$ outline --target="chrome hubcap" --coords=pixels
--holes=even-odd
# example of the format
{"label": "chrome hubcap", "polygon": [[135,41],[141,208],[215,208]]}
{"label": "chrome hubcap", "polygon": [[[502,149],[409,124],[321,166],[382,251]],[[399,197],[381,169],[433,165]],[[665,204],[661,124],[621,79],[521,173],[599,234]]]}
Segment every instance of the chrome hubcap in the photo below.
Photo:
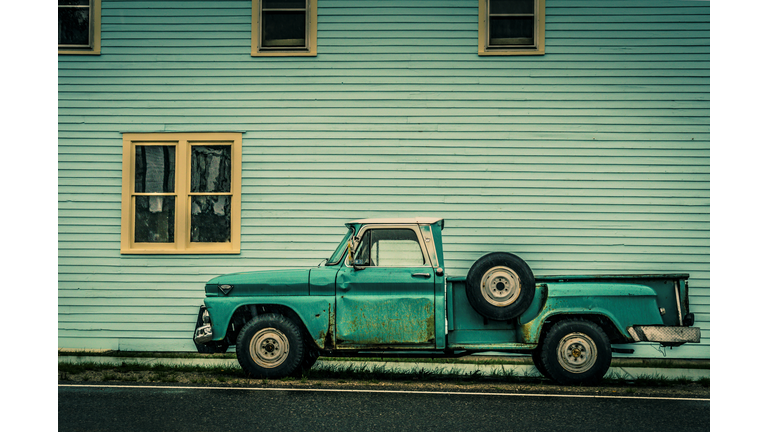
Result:
{"label": "chrome hubcap", "polygon": [[571,333],[562,338],[558,346],[558,361],[561,367],[571,373],[582,373],[587,371],[595,365],[597,358],[597,348],[595,342],[588,336],[582,333]]}
{"label": "chrome hubcap", "polygon": [[267,328],[259,331],[252,337],[250,344],[250,355],[252,360],[258,365],[265,368],[273,368],[282,364],[285,360],[289,351],[289,343],[285,335],[281,332],[273,328]]}
{"label": "chrome hubcap", "polygon": [[500,266],[489,269],[484,275],[481,280],[481,292],[485,300],[489,303],[495,306],[500,307],[508,306],[516,301],[520,294],[520,279],[517,274],[506,267]]}

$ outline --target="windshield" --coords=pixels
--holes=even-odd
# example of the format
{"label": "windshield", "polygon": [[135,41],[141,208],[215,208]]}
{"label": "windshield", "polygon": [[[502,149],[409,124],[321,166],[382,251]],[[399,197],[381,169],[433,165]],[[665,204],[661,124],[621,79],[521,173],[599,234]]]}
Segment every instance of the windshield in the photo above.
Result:
{"label": "windshield", "polygon": [[341,259],[346,251],[347,242],[353,232],[353,228],[350,227],[343,239],[339,244],[334,252],[328,260],[326,265],[334,265],[338,263]]}

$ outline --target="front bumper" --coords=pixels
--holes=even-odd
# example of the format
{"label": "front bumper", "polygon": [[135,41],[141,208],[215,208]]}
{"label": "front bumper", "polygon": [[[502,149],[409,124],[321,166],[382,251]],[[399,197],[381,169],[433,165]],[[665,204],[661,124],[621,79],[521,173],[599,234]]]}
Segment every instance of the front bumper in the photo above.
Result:
{"label": "front bumper", "polygon": [[195,329],[194,337],[194,341],[199,344],[203,344],[212,341],[213,334],[212,332],[212,328],[211,324],[205,324]]}
{"label": "front bumper", "polygon": [[701,335],[700,328],[696,327],[678,326],[640,325],[636,325],[628,328],[628,332],[633,338],[635,342],[647,341],[650,342],[657,342],[667,346],[677,346],[686,343],[699,343]]}
{"label": "front bumper", "polygon": [[204,344],[208,342],[212,341],[213,334],[212,327],[209,314],[206,307],[202,305],[199,310],[197,322],[196,327],[193,338],[196,344]]}

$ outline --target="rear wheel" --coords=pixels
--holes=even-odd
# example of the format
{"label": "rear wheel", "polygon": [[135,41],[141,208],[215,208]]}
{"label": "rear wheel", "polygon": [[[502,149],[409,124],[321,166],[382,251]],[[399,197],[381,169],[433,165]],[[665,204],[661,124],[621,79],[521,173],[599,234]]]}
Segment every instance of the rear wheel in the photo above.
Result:
{"label": "rear wheel", "polygon": [[257,316],[248,322],[241,330],[238,336],[236,345],[237,357],[241,366],[249,375],[259,378],[282,378],[292,375],[298,371],[304,358],[305,348],[300,328],[291,320],[281,315],[275,314],[267,314]]}
{"label": "rear wheel", "polygon": [[541,363],[552,379],[561,384],[567,385],[578,384],[594,384],[600,381],[610,366],[612,356],[610,342],[605,332],[597,325],[589,321],[577,320],[569,320],[556,323],[547,333],[541,348]]}
{"label": "rear wheel", "polygon": [[533,351],[531,355],[533,363],[535,367],[544,378],[553,379],[549,373],[544,366],[542,360],[542,355],[541,348],[537,348],[537,349]]}

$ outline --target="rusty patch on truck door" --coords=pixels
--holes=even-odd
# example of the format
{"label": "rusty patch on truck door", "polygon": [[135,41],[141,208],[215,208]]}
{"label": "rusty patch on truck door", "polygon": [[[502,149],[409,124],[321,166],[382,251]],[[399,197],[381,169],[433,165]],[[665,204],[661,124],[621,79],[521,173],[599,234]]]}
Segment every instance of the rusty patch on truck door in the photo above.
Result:
{"label": "rusty patch on truck door", "polygon": [[372,345],[381,346],[416,345],[435,345],[435,322],[434,299],[427,297],[418,297],[391,299],[377,299],[371,298],[359,299],[341,296],[338,300],[338,307],[345,312],[337,315],[336,341],[339,348],[346,346]]}

